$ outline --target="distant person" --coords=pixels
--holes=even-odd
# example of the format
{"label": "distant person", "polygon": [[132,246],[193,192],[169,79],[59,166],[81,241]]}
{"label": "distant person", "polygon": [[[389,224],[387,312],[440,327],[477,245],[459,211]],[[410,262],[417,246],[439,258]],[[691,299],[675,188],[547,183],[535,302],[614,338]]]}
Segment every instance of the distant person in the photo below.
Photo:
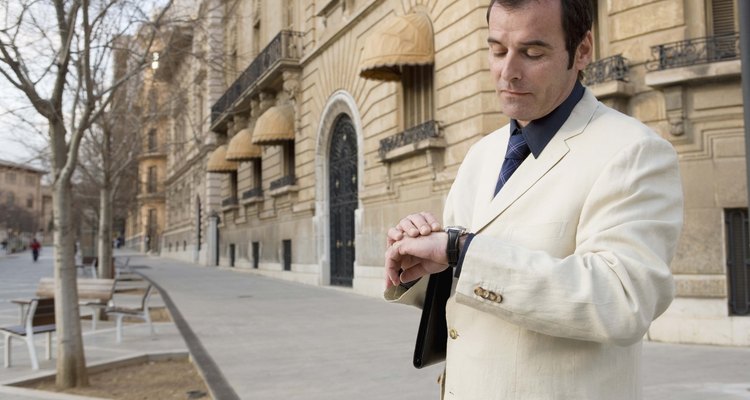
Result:
{"label": "distant person", "polygon": [[38,259],[40,251],[41,245],[37,240],[36,238],[33,238],[30,244],[30,249],[31,247],[33,257],[33,261],[36,262]]}
{"label": "distant person", "polygon": [[0,241],[1,247],[2,245],[2,250],[7,250],[8,241],[5,238],[1,243]]}

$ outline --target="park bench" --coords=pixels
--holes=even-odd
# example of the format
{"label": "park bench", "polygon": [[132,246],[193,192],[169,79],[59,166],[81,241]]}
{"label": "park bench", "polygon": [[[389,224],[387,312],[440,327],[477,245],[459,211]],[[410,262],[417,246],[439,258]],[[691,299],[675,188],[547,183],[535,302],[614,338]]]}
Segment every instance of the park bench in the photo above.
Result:
{"label": "park bench", "polygon": [[[85,279],[77,279],[77,283],[79,302],[79,306],[86,307],[92,309],[92,329],[95,330],[98,310],[107,307],[113,296],[115,288],[115,279]],[[42,277],[38,284],[35,295],[39,298],[54,298],[54,278],[48,277]],[[10,300],[20,306],[21,323],[24,324],[24,308],[29,305],[31,300],[25,299]]]}
{"label": "park bench", "polygon": [[34,344],[34,334],[46,333],[46,359],[51,360],[51,334],[56,330],[55,321],[55,307],[53,298],[36,298],[29,301],[24,318],[24,322],[20,325],[0,327],[0,332],[5,335],[4,346],[5,346],[4,365],[6,368],[10,367],[11,361],[11,337],[17,337],[23,339],[26,343],[31,361],[32,369],[39,370],[39,365]]}
{"label": "park bench", "polygon": [[153,285],[149,284],[144,288],[142,289],[142,293],[138,303],[135,307],[127,307],[115,304],[105,309],[106,314],[109,316],[114,316],[116,319],[116,342],[121,344],[122,340],[123,319],[126,317],[141,319],[147,323],[149,327],[152,337],[155,333],[155,330],[151,320],[148,302],[154,290]]}

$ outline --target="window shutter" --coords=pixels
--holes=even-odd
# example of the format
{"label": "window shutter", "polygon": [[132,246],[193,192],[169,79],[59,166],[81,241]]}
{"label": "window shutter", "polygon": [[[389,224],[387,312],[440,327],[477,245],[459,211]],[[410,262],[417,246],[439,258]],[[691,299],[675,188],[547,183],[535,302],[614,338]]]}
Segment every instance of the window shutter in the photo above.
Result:
{"label": "window shutter", "polygon": [[714,36],[730,34],[735,32],[735,13],[734,0],[713,0],[711,5],[712,9],[712,18],[713,34]]}

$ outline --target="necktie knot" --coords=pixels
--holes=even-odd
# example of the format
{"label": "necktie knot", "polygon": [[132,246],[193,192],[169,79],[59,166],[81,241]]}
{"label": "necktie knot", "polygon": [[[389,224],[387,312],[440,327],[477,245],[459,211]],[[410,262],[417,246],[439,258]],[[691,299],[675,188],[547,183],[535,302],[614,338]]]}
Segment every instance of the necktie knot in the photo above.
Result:
{"label": "necktie knot", "polygon": [[509,140],[505,158],[498,179],[495,190],[495,196],[498,193],[518,167],[521,165],[525,158],[529,155],[531,151],[522,134],[520,129],[516,129],[510,137]]}
{"label": "necktie knot", "polygon": [[510,137],[505,157],[506,159],[510,159],[523,161],[530,153],[530,149],[525,139],[520,130],[516,130]]}

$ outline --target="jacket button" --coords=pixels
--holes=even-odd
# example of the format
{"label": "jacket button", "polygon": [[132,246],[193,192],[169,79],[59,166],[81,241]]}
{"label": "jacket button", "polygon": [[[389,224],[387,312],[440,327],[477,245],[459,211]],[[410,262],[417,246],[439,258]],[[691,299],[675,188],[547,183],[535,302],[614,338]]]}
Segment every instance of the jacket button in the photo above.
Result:
{"label": "jacket button", "polygon": [[497,294],[493,292],[489,292],[487,296],[487,299],[494,302],[497,301],[498,297],[498,295]]}
{"label": "jacket button", "polygon": [[455,329],[451,328],[449,331],[449,335],[451,339],[457,339],[458,335],[457,331]]}
{"label": "jacket button", "polygon": [[481,287],[476,287],[474,290],[474,294],[480,297],[484,297],[487,291]]}
{"label": "jacket button", "polygon": [[498,294],[491,292],[489,298],[489,300],[494,302],[501,303],[503,300],[503,296],[500,294]]}

